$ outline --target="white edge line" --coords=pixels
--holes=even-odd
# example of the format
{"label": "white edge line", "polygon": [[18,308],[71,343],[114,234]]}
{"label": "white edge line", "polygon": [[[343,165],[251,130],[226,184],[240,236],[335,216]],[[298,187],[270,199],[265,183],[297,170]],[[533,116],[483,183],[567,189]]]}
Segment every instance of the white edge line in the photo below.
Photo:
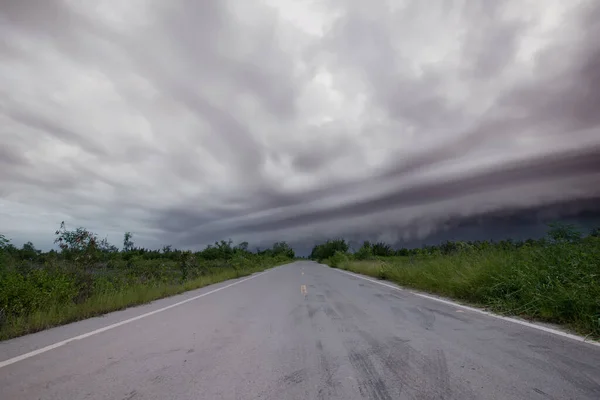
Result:
{"label": "white edge line", "polygon": [[413,295],[449,305],[492,317],[495,318],[525,326],[552,334],[600,347],[600,342],[595,341],[584,337],[564,332],[554,329],[532,323],[509,317],[506,317],[486,311],[447,300],[412,291],[396,286],[389,284],[365,277],[364,276],[324,265],[327,268],[380,285],[400,291],[407,291]]}
{"label": "white edge line", "polygon": [[101,328],[55,343],[33,351],[0,362],[0,369],[7,366],[49,351],[65,345],[73,341],[80,340],[118,327],[141,319],[167,310],[184,304],[225,289],[265,274],[273,270],[272,268],[267,271],[261,272],[257,274],[235,282],[187,299],[156,310],[139,315]]}

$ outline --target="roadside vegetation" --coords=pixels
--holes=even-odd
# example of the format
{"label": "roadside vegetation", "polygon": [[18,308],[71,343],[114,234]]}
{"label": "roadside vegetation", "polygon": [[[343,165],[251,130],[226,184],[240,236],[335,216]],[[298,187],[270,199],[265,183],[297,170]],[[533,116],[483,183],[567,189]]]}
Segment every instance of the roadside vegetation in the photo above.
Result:
{"label": "roadside vegetation", "polygon": [[585,335],[600,338],[600,229],[595,229],[585,236],[572,225],[551,224],[546,237],[538,240],[515,241],[507,240],[496,242],[485,241],[465,242],[445,242],[438,246],[425,246],[421,248],[396,250],[384,243],[365,243],[352,253],[344,240],[331,240],[314,247],[310,258],[334,267],[394,282],[404,286],[449,297],[503,314],[560,324]]}
{"label": "roadside vegetation", "polygon": [[222,281],[247,275],[289,262],[295,258],[294,252],[285,241],[276,243],[269,249],[250,252],[246,242],[234,246],[231,241],[220,241],[198,252],[184,251],[167,246],[160,250],[152,250],[136,247],[131,233],[125,233],[122,250],[83,228],[68,230],[63,223],[55,233],[59,251],[41,252],[30,242],[17,249],[5,236],[0,235],[0,340],[6,339],[136,305]]}

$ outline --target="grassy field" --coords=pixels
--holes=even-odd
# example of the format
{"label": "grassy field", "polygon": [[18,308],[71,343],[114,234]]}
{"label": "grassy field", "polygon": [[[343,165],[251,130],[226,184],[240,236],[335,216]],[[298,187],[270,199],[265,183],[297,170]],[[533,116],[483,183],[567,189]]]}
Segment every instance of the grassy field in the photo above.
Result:
{"label": "grassy field", "polygon": [[4,320],[0,327],[0,341],[75,321],[100,315],[132,306],[146,303],[159,299],[227,280],[246,276],[275,266],[284,264],[292,260],[286,259],[271,258],[262,260],[255,265],[237,268],[225,266],[214,269],[202,276],[180,281],[159,281],[130,283],[125,285],[107,290],[95,289],[89,297],[79,303],[69,298],[60,299],[53,296],[51,292],[31,293],[32,288],[27,288],[30,294],[15,286],[5,287],[13,282],[6,280],[0,285],[1,300],[4,304],[17,302],[13,298],[25,299],[26,295],[44,298],[37,304],[26,304],[28,312],[15,313],[9,316],[4,315]]}
{"label": "grassy field", "polygon": [[126,237],[124,249],[119,250],[105,242],[99,242],[93,234],[81,228],[75,231],[56,231],[61,251],[40,252],[29,243],[18,249],[0,234],[0,341],[14,337],[136,305],[230,279],[241,277],[292,261],[295,257],[293,251],[283,242],[274,244],[273,248],[257,252],[249,252],[245,243],[235,246],[230,242],[223,241],[198,252],[174,250],[168,246],[160,251],[133,247],[131,240]]}
{"label": "grassy field", "polygon": [[560,324],[582,334],[600,338],[600,238],[591,236],[583,239],[563,241],[543,241],[526,244],[507,246],[494,245],[483,248],[468,246],[450,251],[444,254],[438,250],[409,256],[375,256],[360,260],[356,255],[339,252],[321,261],[331,266],[374,277],[391,281],[404,286],[456,299],[506,315],[520,316],[529,319]]}

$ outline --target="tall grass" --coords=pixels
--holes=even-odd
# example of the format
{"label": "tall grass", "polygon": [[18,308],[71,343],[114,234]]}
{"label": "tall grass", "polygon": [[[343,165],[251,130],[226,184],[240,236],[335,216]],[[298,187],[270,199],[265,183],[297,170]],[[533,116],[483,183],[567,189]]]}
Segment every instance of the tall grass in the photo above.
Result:
{"label": "tall grass", "polygon": [[536,320],[562,324],[580,333],[600,336],[600,238],[590,237],[576,242],[556,242],[543,245],[506,249],[495,247],[484,249],[467,249],[446,255],[440,254],[405,257],[384,257],[363,261],[353,259],[352,255],[338,254],[324,261],[329,265],[358,273],[392,281],[401,285],[465,301],[503,314],[514,315]]}
{"label": "tall grass", "polygon": [[254,252],[248,250],[248,242],[242,242],[235,246],[232,241],[220,240],[200,251],[178,250],[168,245],[157,251],[135,246],[131,232],[124,233],[122,250],[82,227],[69,231],[63,221],[55,234],[55,242],[61,251],[51,250],[46,252],[36,249],[32,242],[26,242],[20,249],[13,245],[9,239],[0,233],[0,340],[6,339],[117,310],[226,280],[243,276],[292,261],[296,257],[293,249],[285,242],[275,242],[272,247]]}
{"label": "tall grass", "polygon": [[246,276],[293,260],[287,257],[281,257],[249,255],[238,260],[189,261],[183,269],[181,263],[168,260],[137,260],[132,263],[118,262],[108,266],[96,265],[83,270],[63,260],[54,265],[33,265],[27,266],[20,264],[4,266],[0,271],[0,341],[11,338],[132,306],[137,305],[230,279]]}

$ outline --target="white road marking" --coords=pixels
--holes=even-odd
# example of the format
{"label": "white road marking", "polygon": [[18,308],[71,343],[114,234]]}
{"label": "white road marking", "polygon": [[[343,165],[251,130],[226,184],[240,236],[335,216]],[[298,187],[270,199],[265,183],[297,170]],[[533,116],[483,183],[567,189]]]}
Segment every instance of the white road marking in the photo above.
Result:
{"label": "white road marking", "polygon": [[392,285],[379,281],[365,277],[361,275],[323,265],[324,267],[361,279],[396,290],[403,291],[407,291],[413,295],[456,307],[495,318],[529,327],[535,329],[566,338],[600,347],[600,342],[595,341],[584,337],[543,326],[513,318],[499,315],[479,309],[425,294],[415,292]]}
{"label": "white road marking", "polygon": [[167,310],[176,307],[203,297],[220,291],[265,274],[273,270],[271,269],[227,285],[193,297],[150,312],[133,317],[108,326],[58,342],[4,361],[0,361],[0,369],[7,366],[49,351],[65,345],[73,341],[80,340],[118,327],[141,319]]}

